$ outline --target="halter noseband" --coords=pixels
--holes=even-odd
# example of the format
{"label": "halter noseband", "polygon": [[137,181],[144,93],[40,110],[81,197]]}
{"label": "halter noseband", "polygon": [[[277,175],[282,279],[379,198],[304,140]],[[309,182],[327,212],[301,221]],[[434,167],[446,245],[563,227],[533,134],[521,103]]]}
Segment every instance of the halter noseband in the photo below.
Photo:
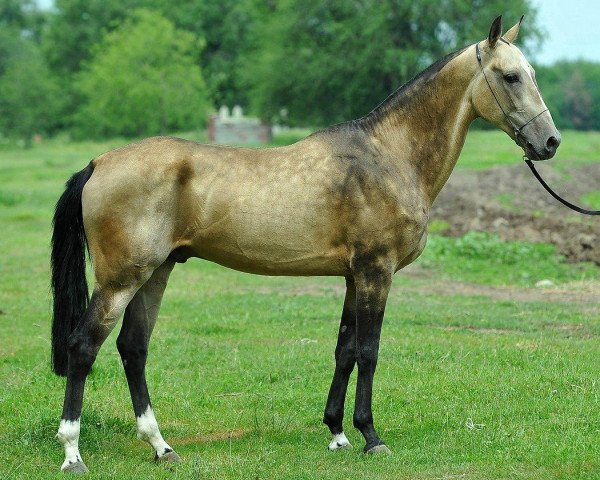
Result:
{"label": "halter noseband", "polygon": [[[487,77],[483,66],[479,44],[476,44],[476,55],[479,66],[486,82],[498,106],[502,112],[506,120],[513,130],[516,138],[523,138],[521,133],[524,128],[540,116],[550,110],[547,108],[536,115],[520,127],[517,127],[506,112],[499,101]],[[536,169],[533,162],[524,153],[523,159],[531,170],[535,177],[545,189],[547,191],[557,200],[569,208],[582,214],[589,215],[600,215],[600,210],[587,210],[571,203],[561,197],[553,190],[547,184]],[[507,43],[502,37],[501,40]]]}
{"label": "halter noseband", "polygon": [[550,110],[547,108],[536,115],[520,127],[517,127],[506,112],[502,106],[491,85],[487,77],[484,69],[482,63],[481,52],[478,44],[476,44],[476,55],[479,66],[487,84],[498,106],[502,112],[505,118],[508,123],[512,128],[516,137],[520,137],[522,130],[540,116]]}

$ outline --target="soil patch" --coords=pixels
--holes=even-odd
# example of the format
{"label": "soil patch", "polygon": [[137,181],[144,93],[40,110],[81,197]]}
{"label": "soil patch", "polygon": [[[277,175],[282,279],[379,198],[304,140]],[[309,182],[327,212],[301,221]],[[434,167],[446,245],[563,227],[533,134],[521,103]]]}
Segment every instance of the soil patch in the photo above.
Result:
{"label": "soil patch", "polygon": [[[449,227],[441,233],[452,236],[461,236],[471,230],[494,232],[504,239],[551,243],[570,262],[590,261],[600,265],[600,221],[595,217],[588,217],[569,210],[553,198],[542,188],[526,166],[521,164],[509,167],[498,167],[479,172],[465,171],[455,171],[433,206],[431,219],[447,221]],[[581,196],[591,191],[600,190],[600,165],[593,165],[568,169],[563,172],[556,172],[549,163],[544,164],[538,163],[538,169],[547,182],[562,196],[579,205]]]}

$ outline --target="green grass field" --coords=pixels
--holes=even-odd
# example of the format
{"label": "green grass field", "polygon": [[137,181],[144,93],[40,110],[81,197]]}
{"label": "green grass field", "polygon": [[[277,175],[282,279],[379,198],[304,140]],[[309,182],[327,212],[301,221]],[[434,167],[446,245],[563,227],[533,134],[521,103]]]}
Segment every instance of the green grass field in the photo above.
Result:
{"label": "green grass field", "polygon": [[[363,456],[361,435],[351,427],[353,396],[348,395],[346,429],[354,450],[327,452],[329,434],[321,419],[334,364],[333,355],[343,295],[342,278],[274,278],[245,275],[197,259],[175,267],[151,345],[147,372],[152,400],[163,435],[184,460],[174,471],[153,464],[151,448],[135,438],[135,424],[124,374],[115,347],[115,331],[103,347],[87,384],[82,420],[81,451],[94,479],[283,479],[600,479],[600,304],[576,300],[575,291],[598,291],[599,269],[591,265],[565,265],[548,246],[501,242],[490,235],[469,235],[461,240],[435,236],[413,273],[397,273],[386,312],[374,398],[375,424],[394,454],[390,457]],[[5,146],[0,149],[0,215],[2,255],[0,259],[0,443],[4,455],[0,467],[1,479],[61,478],[62,447],[54,439],[60,417],[65,380],[52,375],[49,366],[49,244],[52,209],[68,176],[98,154],[123,143],[119,140],[99,143],[68,143],[55,139],[28,151]],[[481,168],[520,162],[519,152],[504,135],[491,132],[472,132],[459,168]],[[600,157],[600,134],[565,133],[560,157],[581,165]],[[531,288],[540,279],[550,279],[557,285],[547,290]]]}

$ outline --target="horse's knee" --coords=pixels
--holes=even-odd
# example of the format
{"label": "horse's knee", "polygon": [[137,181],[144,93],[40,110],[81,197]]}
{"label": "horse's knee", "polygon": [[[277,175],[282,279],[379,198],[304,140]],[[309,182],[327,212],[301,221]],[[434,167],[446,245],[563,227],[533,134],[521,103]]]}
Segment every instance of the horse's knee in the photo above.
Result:
{"label": "horse's knee", "polygon": [[355,348],[346,348],[344,349],[336,350],[335,356],[336,364],[336,368],[342,372],[347,374],[351,373],[353,369],[356,362],[356,352]]}
{"label": "horse's knee", "polygon": [[364,370],[368,371],[375,370],[377,364],[378,356],[378,349],[367,346],[364,346],[358,350],[357,357],[356,361],[360,370],[364,369]]}
{"label": "horse's knee", "polygon": [[363,410],[355,410],[353,417],[353,426],[361,431],[368,427],[373,425],[373,416],[371,411]]}

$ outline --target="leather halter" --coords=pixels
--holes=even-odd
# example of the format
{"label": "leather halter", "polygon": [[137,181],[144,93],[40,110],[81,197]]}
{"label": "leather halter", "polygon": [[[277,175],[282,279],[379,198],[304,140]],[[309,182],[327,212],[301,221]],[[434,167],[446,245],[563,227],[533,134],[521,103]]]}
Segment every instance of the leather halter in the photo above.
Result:
{"label": "leather halter", "polygon": [[484,69],[482,63],[481,53],[480,51],[479,44],[476,44],[476,55],[479,66],[489,88],[498,106],[502,112],[508,124],[512,127],[516,137],[522,137],[521,133],[524,128],[531,123],[540,116],[549,110],[548,107],[536,115],[520,127],[517,127],[506,112],[499,101],[487,77]]}
{"label": "leather halter", "polygon": [[[502,112],[507,122],[512,128],[516,138],[520,138],[524,139],[521,132],[528,125],[544,113],[548,111],[548,107],[536,115],[520,127],[517,127],[506,112],[499,101],[487,77],[482,64],[481,54],[479,44],[476,44],[476,57],[482,73],[487,84],[498,106]],[[600,215],[600,210],[587,210],[571,203],[561,197],[553,190],[547,184],[536,169],[532,160],[525,155],[523,155],[523,159],[531,170],[535,177],[545,189],[547,191],[557,200],[569,208],[582,214],[589,215]]]}

